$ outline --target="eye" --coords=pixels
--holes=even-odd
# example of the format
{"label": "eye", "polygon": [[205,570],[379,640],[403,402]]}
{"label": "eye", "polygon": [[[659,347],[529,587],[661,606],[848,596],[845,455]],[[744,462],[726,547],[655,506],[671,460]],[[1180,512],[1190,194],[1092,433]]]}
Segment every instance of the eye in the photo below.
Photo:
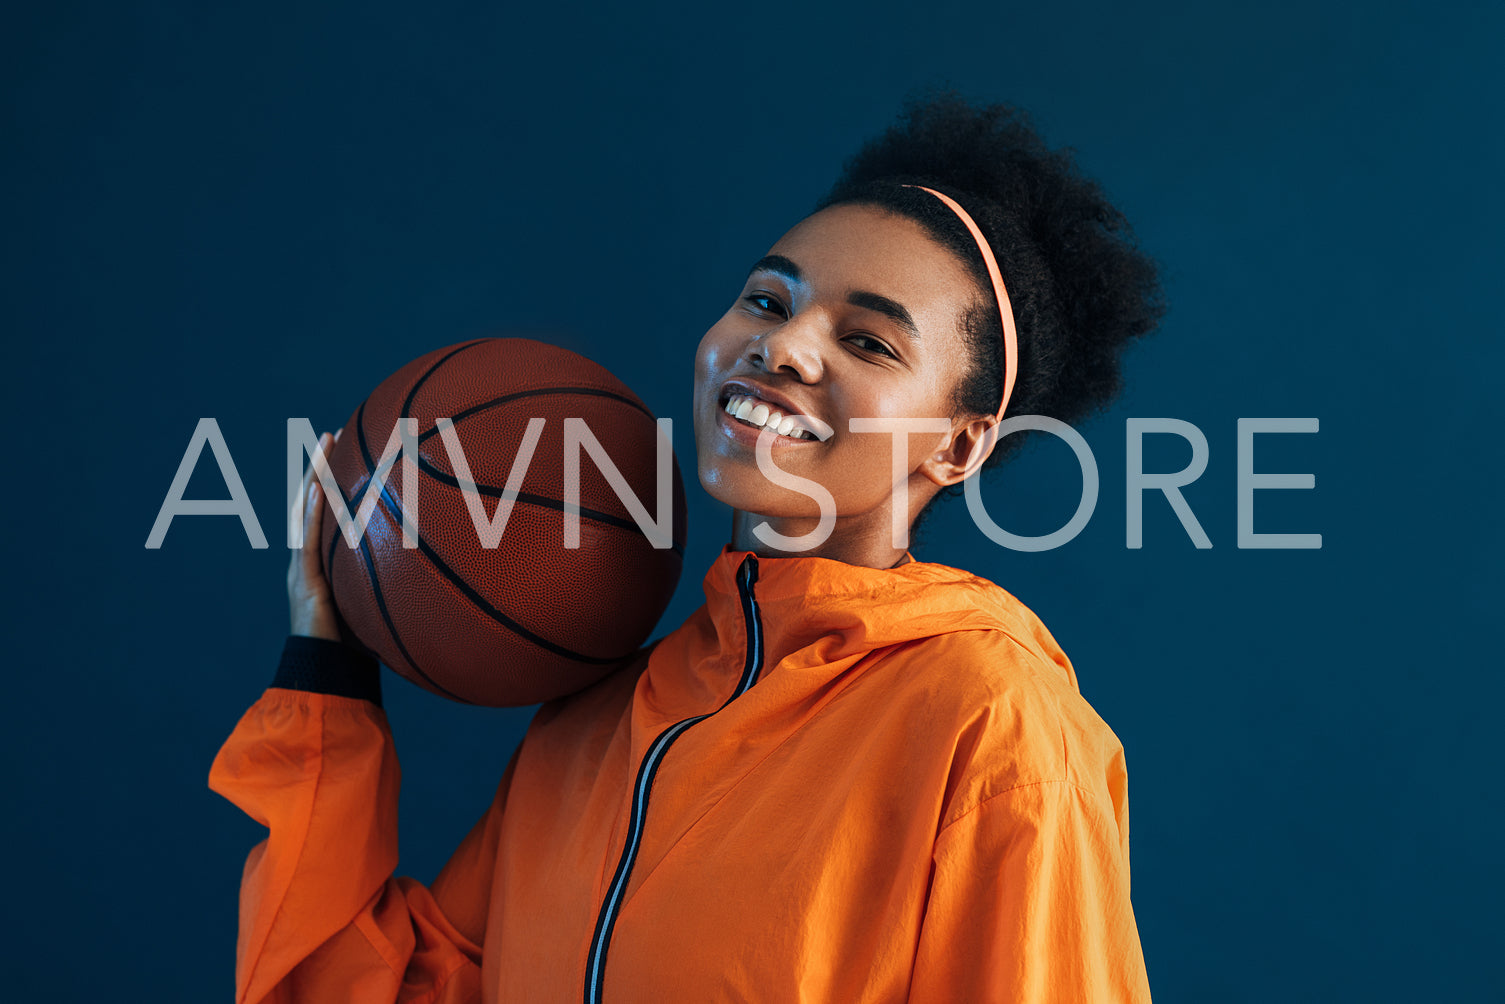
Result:
{"label": "eye", "polygon": [[848,337],[846,340],[855,344],[864,351],[877,353],[890,358],[897,358],[891,350],[882,342],[870,335],[860,333]]}
{"label": "eye", "polygon": [[755,292],[744,297],[743,301],[751,305],[758,310],[765,313],[775,314],[779,316],[787,316],[784,306],[779,300],[770,294],[763,292]]}

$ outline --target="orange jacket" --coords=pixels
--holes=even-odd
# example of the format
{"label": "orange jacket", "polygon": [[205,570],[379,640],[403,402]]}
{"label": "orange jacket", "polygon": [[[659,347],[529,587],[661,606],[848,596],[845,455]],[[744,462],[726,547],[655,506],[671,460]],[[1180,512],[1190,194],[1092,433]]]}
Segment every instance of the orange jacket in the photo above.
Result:
{"label": "orange jacket", "polygon": [[243,880],[237,1001],[750,1002],[1000,1001],[1021,1004],[1149,1001],[1147,981],[1129,897],[1128,828],[1122,745],[1078,693],[1072,666],[1036,617],[1003,589],[960,570],[924,562],[881,571],[810,557],[769,559],[726,549],[705,576],[706,604],[633,667],[538,712],[485,814],[431,887],[395,877],[398,769],[384,714],[364,699],[270,688],[241,721],[212,766],[211,785],[271,829],[269,839],[251,852]]}

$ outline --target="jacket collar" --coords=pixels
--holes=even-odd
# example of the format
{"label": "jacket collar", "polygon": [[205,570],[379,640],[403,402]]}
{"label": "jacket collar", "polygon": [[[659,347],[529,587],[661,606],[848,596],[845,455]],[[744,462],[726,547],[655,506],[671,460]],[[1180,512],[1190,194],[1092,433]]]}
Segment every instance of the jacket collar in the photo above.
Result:
{"label": "jacket collar", "polygon": [[[656,644],[645,673],[639,679],[635,718],[647,734],[689,716],[716,712],[736,690],[748,668],[749,649],[757,651],[755,701],[791,706],[829,688],[851,672],[863,672],[864,657],[875,650],[962,631],[1002,631],[1046,662],[1055,662],[1075,687],[1071,665],[1039,620],[1022,603],[991,582],[950,566],[915,561],[890,569],[874,569],[816,557],[766,558],[725,546],[704,577],[705,603],[678,629]],[[748,604],[739,575],[750,562],[756,567]],[[757,644],[750,645],[749,619],[756,620]]]}
{"label": "jacket collar", "polygon": [[999,629],[1033,636],[1045,629],[1023,605],[995,584],[957,568],[915,560],[892,569],[875,569],[817,557],[761,557],[727,546],[714,562],[704,578],[706,611],[726,652],[743,652],[745,615],[737,574],[746,562],[756,562],[756,581],[751,587],[758,606],[765,649],[764,672],[814,669],[880,648],[960,631]]}

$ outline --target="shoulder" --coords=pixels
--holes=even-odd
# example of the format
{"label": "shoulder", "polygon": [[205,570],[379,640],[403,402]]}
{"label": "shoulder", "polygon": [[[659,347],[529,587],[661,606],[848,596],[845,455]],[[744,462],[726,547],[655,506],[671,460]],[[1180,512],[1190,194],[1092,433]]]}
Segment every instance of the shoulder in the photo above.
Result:
{"label": "shoulder", "polygon": [[977,602],[988,609],[990,624],[917,640],[891,653],[887,675],[905,715],[929,734],[934,752],[949,757],[946,805],[941,822],[942,827],[1007,792],[1039,784],[1072,786],[1112,815],[1120,814],[1126,782],[1122,742],[1079,691],[1074,667],[1039,618],[1017,599],[992,583],[978,579],[974,586]]}

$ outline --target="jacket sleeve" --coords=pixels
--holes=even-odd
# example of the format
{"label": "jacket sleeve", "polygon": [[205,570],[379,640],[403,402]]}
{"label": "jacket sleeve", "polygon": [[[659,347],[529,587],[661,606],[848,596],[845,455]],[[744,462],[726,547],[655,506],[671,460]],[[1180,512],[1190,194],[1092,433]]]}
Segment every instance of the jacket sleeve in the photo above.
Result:
{"label": "jacket sleeve", "polygon": [[933,873],[910,996],[912,1002],[974,1001],[1031,1004],[1148,1004],[1150,993],[1129,893],[1126,807],[1117,815],[1108,799],[1067,781],[1049,781],[1016,787],[989,798],[941,830],[934,849]]}
{"label": "jacket sleeve", "polygon": [[513,770],[510,763],[491,808],[467,836],[430,889],[410,879],[391,877],[397,861],[397,803],[400,774],[390,731],[380,704],[376,663],[330,642],[290,637],[276,681],[244,715],[212,764],[209,785],[270,830],[267,838],[250,852],[242,878],[236,972],[238,1004],[353,1001],[458,1002],[480,1000],[480,966],[502,808]]}

